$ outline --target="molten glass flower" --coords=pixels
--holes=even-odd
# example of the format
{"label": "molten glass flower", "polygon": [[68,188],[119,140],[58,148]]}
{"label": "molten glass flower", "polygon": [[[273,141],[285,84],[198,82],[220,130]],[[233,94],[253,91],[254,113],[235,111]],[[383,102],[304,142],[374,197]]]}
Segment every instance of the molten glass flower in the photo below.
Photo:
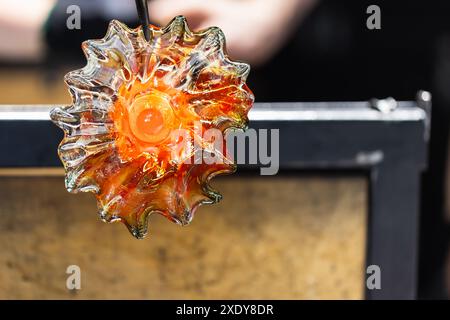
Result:
{"label": "molten glass flower", "polygon": [[[69,192],[95,192],[101,217],[105,222],[122,221],[136,238],[142,238],[147,232],[147,219],[150,213],[159,213],[182,225],[189,224],[198,205],[220,201],[221,196],[209,186],[209,180],[216,175],[233,172],[236,166],[223,150],[217,147],[217,135],[202,135],[209,130],[221,133],[223,138],[229,128],[245,128],[248,121],[247,114],[255,99],[245,83],[250,67],[246,64],[229,61],[224,49],[224,36],[219,28],[211,28],[198,32],[189,31],[184,17],[177,17],[163,29],[151,26],[151,41],[146,41],[141,27],[133,30],[116,21],[111,22],[104,39],[87,41],[81,45],[87,58],[87,64],[84,68],[68,73],[65,78],[73,99],[73,104],[52,110],[51,119],[66,133],[58,150],[66,171],[66,187]],[[197,159],[203,153],[213,154],[219,161],[209,164]],[[180,131],[185,133],[174,138],[173,133]]]}

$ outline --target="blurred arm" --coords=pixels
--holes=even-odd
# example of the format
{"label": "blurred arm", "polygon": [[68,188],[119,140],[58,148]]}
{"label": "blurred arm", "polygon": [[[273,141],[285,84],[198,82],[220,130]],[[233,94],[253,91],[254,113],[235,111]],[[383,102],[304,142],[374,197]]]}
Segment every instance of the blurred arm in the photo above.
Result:
{"label": "blurred arm", "polygon": [[48,16],[56,0],[0,0],[0,60],[13,61],[20,61],[35,62],[40,60],[43,56],[44,52],[43,27]]}
{"label": "blurred arm", "polygon": [[227,49],[231,57],[249,62],[254,65],[259,65],[264,63],[272,57],[283,45],[302,20],[319,0],[213,0],[206,2],[202,0],[151,0],[149,4],[150,18],[161,25],[166,25],[175,15],[184,15],[188,20],[190,27],[195,30],[203,29],[212,26],[220,27],[224,31],[227,41]]}

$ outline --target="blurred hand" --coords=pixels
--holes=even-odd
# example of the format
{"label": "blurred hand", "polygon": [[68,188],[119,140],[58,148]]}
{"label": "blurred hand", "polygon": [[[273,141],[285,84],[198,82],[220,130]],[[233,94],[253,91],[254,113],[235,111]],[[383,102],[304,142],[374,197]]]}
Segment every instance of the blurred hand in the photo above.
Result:
{"label": "blurred hand", "polygon": [[56,0],[0,0],[0,59],[10,61],[38,61],[43,55],[44,43],[42,37],[42,29],[53,5],[55,4]]}
{"label": "blurred hand", "polygon": [[198,30],[213,26],[220,27],[225,34],[227,50],[231,58],[245,61],[255,65],[261,65],[271,58],[285,42],[301,21],[318,0],[212,0],[208,1],[200,0],[151,0],[149,4],[150,18],[161,25],[166,25],[174,16],[181,15],[186,17],[191,29]]}

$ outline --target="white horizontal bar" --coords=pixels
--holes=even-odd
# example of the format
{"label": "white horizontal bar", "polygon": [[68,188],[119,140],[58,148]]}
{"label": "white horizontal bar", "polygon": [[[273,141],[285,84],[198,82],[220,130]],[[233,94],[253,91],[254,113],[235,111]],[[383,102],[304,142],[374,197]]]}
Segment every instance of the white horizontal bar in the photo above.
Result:
{"label": "white horizontal bar", "polygon": [[[420,121],[426,119],[426,112],[422,109],[413,105],[412,103],[405,102],[392,112],[384,113],[369,107],[368,103],[362,102],[335,102],[331,103],[258,103],[249,111],[249,120],[254,121],[347,121]],[[49,112],[57,105],[0,105],[0,120],[10,120],[14,121],[29,120],[39,120],[46,121],[50,120]]]}

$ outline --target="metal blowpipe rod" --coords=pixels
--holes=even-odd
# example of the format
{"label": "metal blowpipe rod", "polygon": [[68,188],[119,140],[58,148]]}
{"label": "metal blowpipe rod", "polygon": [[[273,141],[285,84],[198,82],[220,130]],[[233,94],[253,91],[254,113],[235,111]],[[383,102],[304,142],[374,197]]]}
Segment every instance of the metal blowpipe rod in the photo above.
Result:
{"label": "metal blowpipe rod", "polygon": [[145,39],[149,42],[151,38],[150,34],[151,35],[149,26],[150,24],[148,8],[147,0],[136,0],[136,6],[138,13],[139,19],[143,29]]}

